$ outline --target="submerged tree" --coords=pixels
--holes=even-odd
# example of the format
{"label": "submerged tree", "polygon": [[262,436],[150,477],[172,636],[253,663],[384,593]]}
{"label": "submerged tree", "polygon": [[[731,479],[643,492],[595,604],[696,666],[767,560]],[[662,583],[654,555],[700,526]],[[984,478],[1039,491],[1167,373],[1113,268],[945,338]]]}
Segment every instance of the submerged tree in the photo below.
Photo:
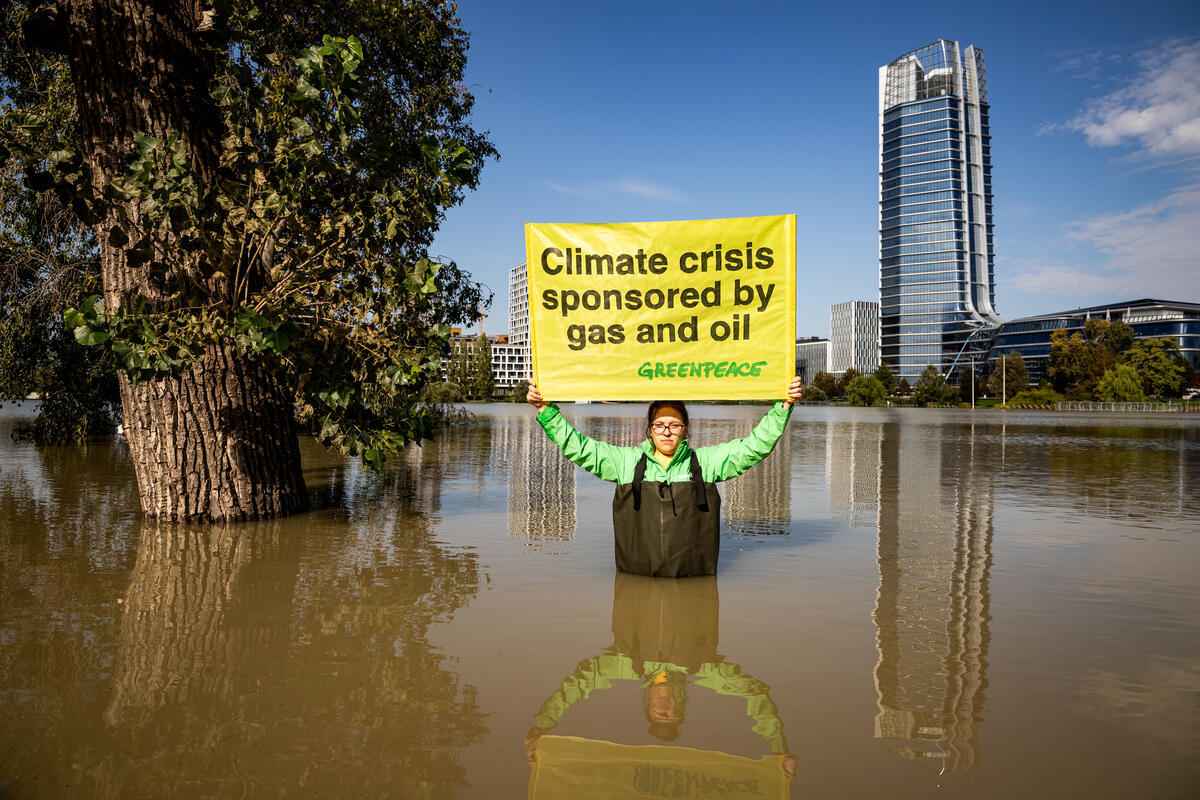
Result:
{"label": "submerged tree", "polygon": [[[278,516],[307,507],[296,439],[298,418],[324,442],[378,467],[388,453],[428,434],[428,420],[417,401],[422,385],[437,378],[451,323],[471,319],[488,298],[459,268],[428,261],[426,251],[444,211],[476,185],[482,163],[495,149],[467,120],[474,99],[462,86],[467,38],[451,6],[429,0],[393,5],[367,1],[330,3],[82,1],[34,6],[8,1],[4,16],[23,31],[28,48],[51,52],[70,72],[78,115],[78,136],[55,128],[37,97],[38,73],[31,71],[21,92],[7,84],[0,118],[1,154],[30,161],[26,184],[35,192],[49,189],[95,231],[104,294],[65,312],[66,322],[81,343],[101,345],[118,366],[125,427],[146,514],[165,518],[207,520]],[[43,162],[33,162],[48,138],[57,137]]]}

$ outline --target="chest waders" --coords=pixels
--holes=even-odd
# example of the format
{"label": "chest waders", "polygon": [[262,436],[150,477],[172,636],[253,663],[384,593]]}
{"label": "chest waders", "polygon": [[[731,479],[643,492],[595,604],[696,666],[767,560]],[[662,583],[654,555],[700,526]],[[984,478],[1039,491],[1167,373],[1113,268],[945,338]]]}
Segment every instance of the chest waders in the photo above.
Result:
{"label": "chest waders", "polygon": [[690,462],[691,482],[652,482],[644,484],[647,457],[644,453],[636,466],[631,484],[617,485],[613,501],[616,567],[621,572],[664,577],[681,577],[716,574],[720,533],[720,497],[715,484],[704,482],[697,456],[693,450]]}

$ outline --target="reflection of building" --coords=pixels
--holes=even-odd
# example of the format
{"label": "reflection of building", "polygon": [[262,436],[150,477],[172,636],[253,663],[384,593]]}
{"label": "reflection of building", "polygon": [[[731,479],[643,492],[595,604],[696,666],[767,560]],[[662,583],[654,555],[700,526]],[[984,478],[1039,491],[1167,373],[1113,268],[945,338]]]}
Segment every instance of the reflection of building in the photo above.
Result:
{"label": "reflection of building", "polygon": [[817,372],[829,372],[829,340],[814,337],[797,340],[795,346],[796,373],[802,380],[805,386],[810,385]]}
{"label": "reflection of building", "polygon": [[876,527],[879,508],[880,452],[884,426],[880,423],[851,422],[843,425],[830,426],[826,456],[826,466],[828,478],[830,512],[832,517],[848,520],[849,527]]}
{"label": "reflection of building", "polygon": [[509,531],[515,537],[533,542],[572,541],[576,526],[575,466],[542,434],[535,419],[527,414],[518,417],[496,418],[492,444],[495,452],[508,462],[508,479],[507,513]]}
{"label": "reflection of building", "polygon": [[992,516],[991,464],[983,445],[957,439],[942,443],[939,438],[940,427],[889,427],[882,441],[878,554],[880,582],[875,613],[879,659],[875,671],[878,705],[874,736],[899,741],[890,752],[907,759],[925,761],[943,772],[975,766],[980,754],[977,732],[984,705],[989,634],[989,574],[991,562]]}
{"label": "reflection of building", "polygon": [[[992,196],[989,111],[983,53],[972,45],[960,51],[958,42],[942,40],[903,55],[879,70],[881,358],[898,377],[913,381],[926,365],[935,364],[945,374],[972,331],[994,327],[1000,321],[994,309]],[[978,336],[970,341],[981,353]]]}
{"label": "reflection of building", "polygon": [[[734,533],[779,535],[789,533],[791,521],[791,437],[785,432],[770,455],[743,475],[725,482],[722,489],[722,507],[729,530]],[[746,436],[758,420],[743,420],[730,438]]]}
{"label": "reflection of building", "polygon": [[829,372],[839,375],[852,368],[863,374],[870,374],[878,365],[879,329],[879,303],[863,301],[849,301],[830,306],[830,317]]}

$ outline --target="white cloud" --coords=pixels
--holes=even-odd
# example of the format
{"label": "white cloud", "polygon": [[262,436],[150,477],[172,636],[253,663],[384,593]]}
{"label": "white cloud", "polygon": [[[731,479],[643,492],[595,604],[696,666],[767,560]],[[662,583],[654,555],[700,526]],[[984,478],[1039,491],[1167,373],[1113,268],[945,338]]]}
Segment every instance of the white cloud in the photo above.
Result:
{"label": "white cloud", "polygon": [[1128,297],[1153,297],[1200,301],[1200,183],[1194,183],[1155,201],[1126,212],[1084,218],[1068,225],[1065,234],[1070,241],[1092,248],[1101,256],[1101,263],[1090,269],[1068,264],[1043,264],[1020,269],[1011,281],[1020,291]]}
{"label": "white cloud", "polygon": [[612,180],[586,182],[576,185],[568,185],[547,181],[545,185],[553,191],[570,196],[591,199],[610,197],[618,195],[631,195],[656,200],[664,200],[674,202],[681,202],[687,199],[686,195],[674,188],[635,177],[626,177]]}
{"label": "white cloud", "polygon": [[1144,52],[1138,59],[1138,70],[1123,87],[1093,101],[1066,125],[1067,129],[1083,132],[1089,144],[1099,147],[1133,146],[1145,154],[1158,157],[1200,156],[1200,41],[1173,41]]}
{"label": "white cloud", "polygon": [[616,181],[616,188],[623,193],[640,196],[652,199],[659,199],[675,201],[681,201],[686,199],[684,195],[674,188],[634,178],[624,178]]}

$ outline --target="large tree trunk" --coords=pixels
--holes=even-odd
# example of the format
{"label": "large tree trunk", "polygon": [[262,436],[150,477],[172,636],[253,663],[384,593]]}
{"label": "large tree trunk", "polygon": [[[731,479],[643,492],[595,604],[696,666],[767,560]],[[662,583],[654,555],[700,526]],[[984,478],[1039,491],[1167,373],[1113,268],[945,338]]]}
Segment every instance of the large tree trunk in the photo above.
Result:
{"label": "large tree trunk", "polygon": [[[276,374],[263,362],[240,353],[230,343],[215,343],[183,374],[138,385],[121,379],[125,429],[138,479],[143,510],[147,515],[167,519],[210,521],[281,516],[307,507],[292,405]],[[201,182],[213,181],[217,173],[222,125],[208,88],[214,75],[213,60],[202,39],[210,25],[198,0],[59,0],[60,29],[67,33],[66,47],[76,88],[84,149],[98,190],[123,169],[137,132],[161,138],[178,131],[187,144],[193,171]],[[147,266],[131,267],[123,247],[111,244],[108,234],[120,219],[116,207],[97,227],[106,304],[112,310],[142,296],[154,307],[166,293]],[[218,278],[208,282],[208,301],[218,304],[231,300],[226,279]],[[162,237],[155,246],[170,266],[172,242]],[[137,207],[122,209],[137,224]]]}

